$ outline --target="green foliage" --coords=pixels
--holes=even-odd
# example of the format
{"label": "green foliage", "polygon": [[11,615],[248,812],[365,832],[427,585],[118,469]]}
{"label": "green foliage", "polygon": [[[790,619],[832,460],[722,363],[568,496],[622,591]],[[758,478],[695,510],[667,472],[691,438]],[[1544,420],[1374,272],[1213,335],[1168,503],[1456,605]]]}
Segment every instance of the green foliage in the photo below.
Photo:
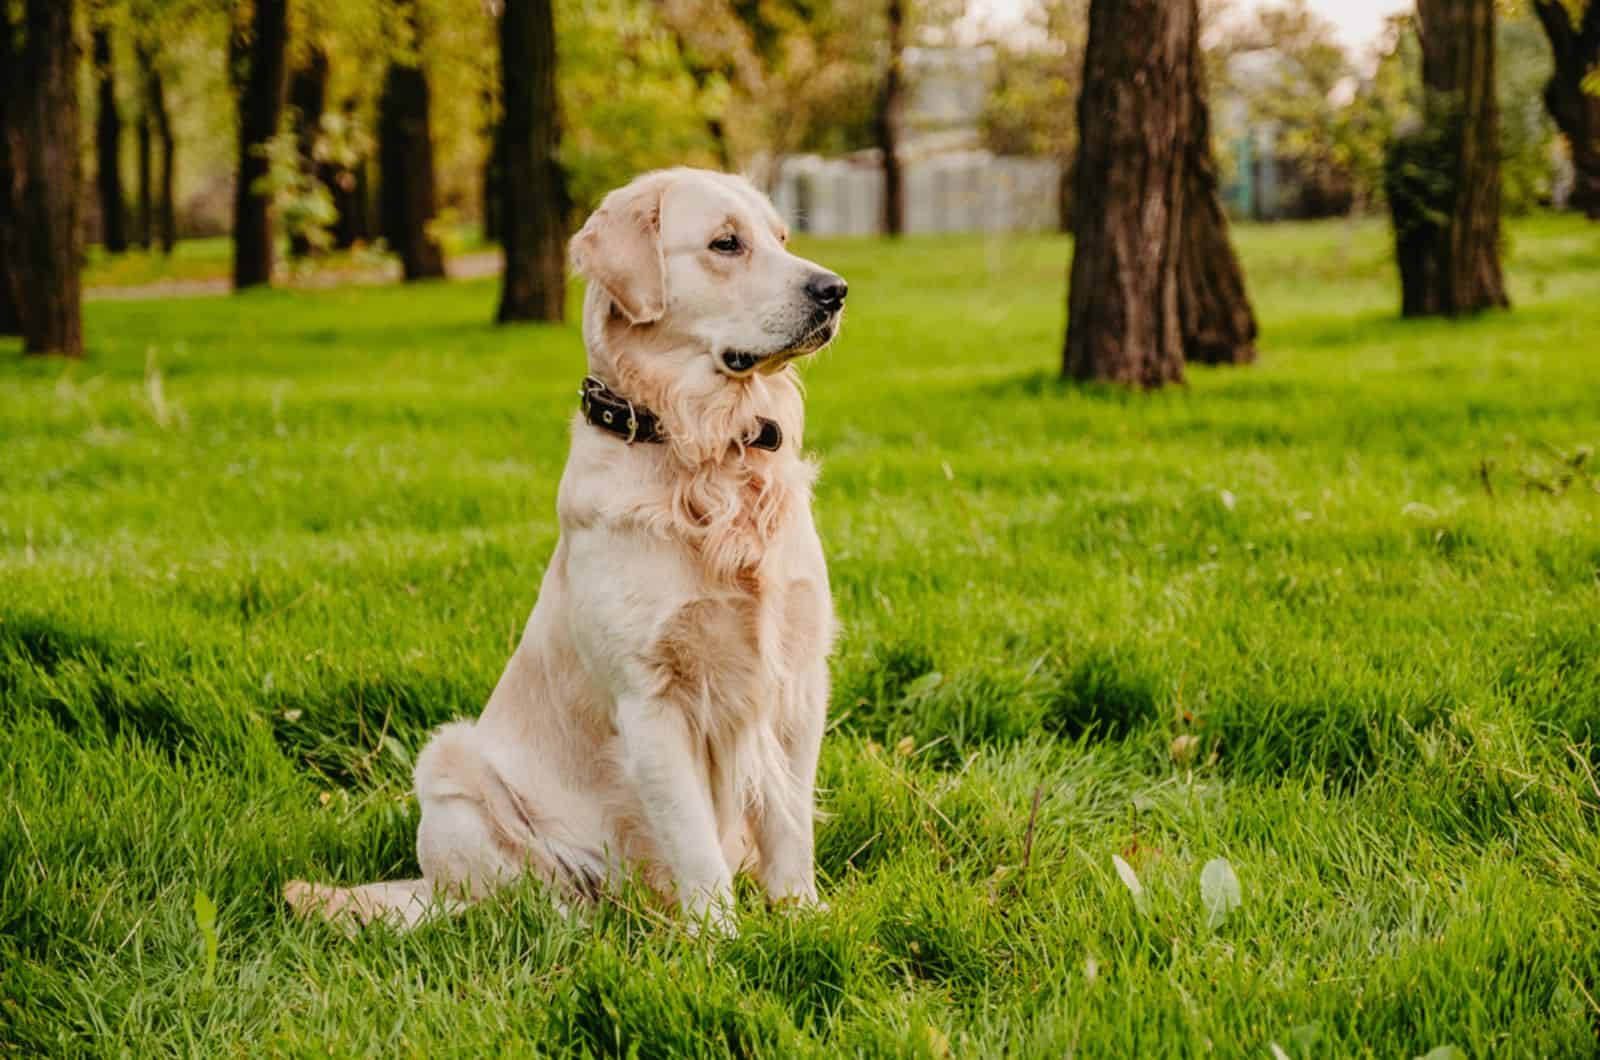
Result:
{"label": "green foliage", "polygon": [[702,92],[688,73],[671,35],[654,18],[646,0],[566,0],[557,8],[561,70],[559,88],[565,123],[560,159],[568,171],[569,192],[580,209],[591,208],[605,192],[645,170],[676,164],[715,165],[714,147],[707,130],[707,119],[715,112],[716,90]]}
{"label": "green foliage", "polygon": [[[531,886],[409,936],[345,937],[287,915],[279,887],[292,877],[354,882],[416,873],[408,766],[432,726],[479,711],[519,633],[556,540],[554,509],[583,355],[577,326],[488,329],[494,282],[88,304],[89,361],[76,367],[21,358],[14,339],[0,343],[0,1039],[16,1054],[567,1055],[580,1050],[834,1056],[1276,1055],[1413,1057],[1451,1042],[1470,1055],[1591,1055],[1600,962],[1600,659],[1595,395],[1600,243],[1578,218],[1516,221],[1509,274],[1518,310],[1466,324],[1397,322],[1385,224],[1237,227],[1266,341],[1257,367],[1195,371],[1185,390],[1141,396],[1058,385],[1062,238],[810,242],[799,249],[850,278],[853,303],[841,342],[808,369],[808,445],[824,462],[816,509],[842,621],[817,844],[827,913],[767,912],[746,888],[739,939],[692,941],[633,893],[568,922]],[[1213,932],[1201,875],[1219,857],[1234,869],[1241,901]],[[194,893],[214,898],[219,951],[209,987]],[[1141,911],[1112,859],[1140,882]]]}
{"label": "green foliage", "polygon": [[[1420,52],[1409,15],[1391,17],[1377,63],[1371,70],[1341,46],[1331,25],[1309,9],[1304,0],[1287,0],[1258,10],[1253,18],[1223,23],[1210,49],[1214,101],[1224,101],[1217,117],[1222,139],[1232,139],[1243,131],[1230,123],[1226,100],[1242,98],[1249,127],[1273,130],[1277,151],[1295,163],[1303,179],[1337,197],[1348,195],[1358,212],[1374,212],[1384,203],[1388,146],[1400,136],[1429,135],[1423,113]],[[1508,214],[1524,214],[1549,200],[1553,184],[1555,130],[1542,102],[1542,90],[1553,66],[1539,27],[1525,12],[1503,16],[1497,38],[1497,91],[1501,113],[1503,206]],[[1252,68],[1265,71],[1249,77],[1228,76],[1237,56],[1252,55]]]}
{"label": "green foliage", "polygon": [[288,114],[279,132],[258,149],[268,162],[268,171],[255,181],[252,189],[271,197],[284,235],[304,239],[313,252],[326,251],[332,244],[332,227],[339,219],[330,191],[316,175],[311,159],[302,154],[293,114]]}
{"label": "green foliage", "polygon": [[998,75],[996,85],[987,101],[980,121],[986,148],[998,154],[1067,158],[1077,149],[1077,101],[1080,88],[1082,48],[1067,51],[1063,49],[1019,49],[1001,46],[997,57]]}
{"label": "green foliage", "polygon": [[1554,63],[1542,29],[1530,15],[1501,19],[1497,35],[1497,93],[1500,112],[1502,146],[1503,210],[1512,215],[1522,214],[1552,200],[1558,132],[1543,100],[1544,87],[1554,72]]}

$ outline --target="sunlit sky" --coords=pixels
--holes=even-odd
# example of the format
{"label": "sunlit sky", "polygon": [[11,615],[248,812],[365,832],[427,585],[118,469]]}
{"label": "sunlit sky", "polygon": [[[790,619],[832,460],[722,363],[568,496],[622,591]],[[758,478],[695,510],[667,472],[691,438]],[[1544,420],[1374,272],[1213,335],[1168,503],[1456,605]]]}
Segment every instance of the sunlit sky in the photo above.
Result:
{"label": "sunlit sky", "polygon": [[[1345,44],[1360,53],[1375,41],[1387,15],[1412,8],[1415,0],[1309,0],[1309,6],[1335,25]],[[1033,0],[974,0],[972,7],[980,20],[995,28],[1021,21],[1025,12],[1032,6]],[[1240,0],[1245,8],[1267,6],[1277,0]]]}

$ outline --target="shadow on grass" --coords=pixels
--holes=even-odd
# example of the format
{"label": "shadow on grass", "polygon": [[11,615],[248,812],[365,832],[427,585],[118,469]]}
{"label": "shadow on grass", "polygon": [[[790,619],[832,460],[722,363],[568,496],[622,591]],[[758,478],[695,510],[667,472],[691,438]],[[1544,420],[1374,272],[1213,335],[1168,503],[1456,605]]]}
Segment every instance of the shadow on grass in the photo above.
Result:
{"label": "shadow on grass", "polygon": [[409,787],[412,764],[432,729],[454,718],[476,716],[484,701],[480,691],[438,675],[385,675],[353,679],[328,689],[316,689],[271,697],[271,732],[279,750],[301,770],[312,773],[331,787],[356,788],[391,782]]}
{"label": "shadow on grass", "polygon": [[1066,659],[1050,653],[1005,664],[973,664],[946,672],[939,669],[932,654],[918,644],[898,642],[885,646],[862,666],[843,669],[838,678],[834,716],[847,716],[845,728],[889,744],[908,737],[920,746],[929,746],[928,760],[954,767],[976,748],[1009,746],[1041,731],[1075,741],[1121,740],[1157,716],[1166,694],[1161,676],[1134,651],[1092,646]]}
{"label": "shadow on grass", "polygon": [[0,627],[0,695],[7,713],[33,708],[45,714],[60,731],[80,742],[110,744],[121,738],[133,737],[175,761],[202,741],[202,732],[185,713],[170,687],[139,646],[120,644],[86,629],[33,614],[9,618]]}

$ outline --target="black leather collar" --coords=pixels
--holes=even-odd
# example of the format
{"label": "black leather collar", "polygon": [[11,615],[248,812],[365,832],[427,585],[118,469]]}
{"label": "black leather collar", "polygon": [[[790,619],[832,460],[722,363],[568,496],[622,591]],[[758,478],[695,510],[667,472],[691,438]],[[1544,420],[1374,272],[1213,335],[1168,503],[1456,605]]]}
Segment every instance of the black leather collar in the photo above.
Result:
{"label": "black leather collar", "polygon": [[[630,402],[593,377],[585,377],[580,393],[582,411],[588,423],[621,438],[629,444],[637,442],[664,443],[668,438],[658,416],[646,408]],[[759,430],[742,441],[746,447],[775,452],[781,448],[783,435],[779,424],[768,418],[758,418]]]}

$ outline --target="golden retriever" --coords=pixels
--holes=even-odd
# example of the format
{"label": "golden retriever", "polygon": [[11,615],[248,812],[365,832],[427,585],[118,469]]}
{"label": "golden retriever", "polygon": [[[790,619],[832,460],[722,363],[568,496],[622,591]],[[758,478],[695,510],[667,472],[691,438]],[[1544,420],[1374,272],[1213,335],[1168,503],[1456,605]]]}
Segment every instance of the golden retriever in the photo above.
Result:
{"label": "golden retriever", "polygon": [[573,267],[589,280],[582,318],[589,372],[557,501],[561,535],[522,638],[480,718],[440,728],[416,760],[415,787],[422,808],[417,847],[423,879],[343,888],[291,882],[284,894],[294,909],[356,924],[380,918],[406,928],[531,872],[552,887],[563,905],[633,874],[682,908],[693,928],[734,931],[733,873],[748,868],[772,900],[817,902],[813,855],[814,783],[829,691],[828,660],[836,629],[825,563],[810,508],[815,466],[801,455],[804,403],[793,360],[825,347],[839,330],[846,291],[842,278],[788,251],[786,228],[766,198],[741,177],[676,168],[648,174],[609,194],[570,244]]}

